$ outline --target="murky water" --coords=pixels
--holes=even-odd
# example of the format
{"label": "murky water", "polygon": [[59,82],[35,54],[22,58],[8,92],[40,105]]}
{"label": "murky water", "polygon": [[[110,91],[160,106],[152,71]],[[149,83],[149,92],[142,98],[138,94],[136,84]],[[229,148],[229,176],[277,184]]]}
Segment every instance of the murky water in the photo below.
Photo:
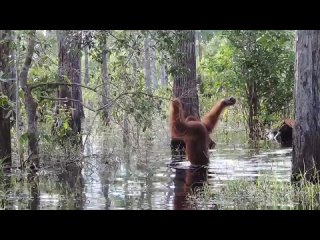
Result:
{"label": "murky water", "polygon": [[[31,184],[22,177],[17,177],[20,171],[14,171],[11,175],[6,177],[7,184],[0,192],[2,196],[2,208],[9,209],[134,209],[188,209],[186,202],[187,193],[195,186],[206,180],[212,188],[219,189],[229,181],[240,179],[255,180],[262,174],[272,175],[280,181],[289,181],[291,170],[291,148],[280,149],[276,144],[272,148],[259,150],[247,148],[246,145],[218,143],[215,149],[210,152],[210,163],[208,168],[190,168],[189,162],[183,161],[170,166],[171,160],[169,145],[154,142],[149,146],[145,146],[139,150],[139,154],[135,151],[113,153],[103,154],[105,150],[102,144],[87,144],[83,168],[80,174],[76,171],[57,173],[45,168],[39,172],[39,179],[38,184]],[[208,209],[219,209],[216,204],[213,199]]]}

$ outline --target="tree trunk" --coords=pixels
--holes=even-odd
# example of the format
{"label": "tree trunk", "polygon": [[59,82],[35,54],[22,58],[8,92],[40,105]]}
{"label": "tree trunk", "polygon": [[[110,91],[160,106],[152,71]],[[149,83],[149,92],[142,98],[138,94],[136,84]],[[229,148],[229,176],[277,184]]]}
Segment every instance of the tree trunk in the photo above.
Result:
{"label": "tree trunk", "polygon": [[[197,35],[196,39],[198,44],[197,52],[196,50],[197,54],[196,57],[198,57],[198,63],[197,65],[199,68],[202,56],[201,45],[201,30],[199,30],[198,32],[197,30],[196,37]],[[199,74],[198,72],[197,79],[197,85],[198,83],[200,87],[202,85],[202,81],[203,77],[200,72]]]}
{"label": "tree trunk", "polygon": [[85,46],[84,50],[85,64],[85,71],[84,82],[86,86],[89,82],[89,67],[88,52],[88,46]]}
{"label": "tree trunk", "polygon": [[14,55],[15,57],[15,53],[14,48],[10,47],[14,41],[14,32],[11,30],[0,30],[0,69],[1,70],[3,74],[0,79],[4,79],[4,81],[0,81],[0,89],[2,93],[9,97],[11,101],[15,102],[16,98],[16,85],[15,80],[16,76],[15,71],[15,61]]}
{"label": "tree trunk", "polygon": [[[59,64],[58,73],[60,82],[68,83],[68,82],[80,84],[81,82],[81,65],[80,67],[81,53],[80,47],[81,39],[81,34],[73,31],[57,30],[57,37],[59,53],[58,54],[58,66]],[[58,95],[59,98],[66,98],[66,100],[61,100],[59,103],[60,107],[64,106],[68,108],[72,108],[72,119],[71,124],[74,134],[81,133],[81,119],[84,115],[82,103],[82,91],[80,86],[72,85],[71,87],[64,85],[59,86]],[[71,101],[68,99],[77,100],[75,101]]]}
{"label": "tree trunk", "polygon": [[[81,33],[77,33],[73,35],[71,40],[72,42],[71,51],[73,51],[72,56],[72,68],[74,69],[72,78],[72,83],[81,84],[81,37],[82,37]],[[76,85],[72,85],[72,96],[71,94],[72,99],[78,100],[81,102],[75,102],[75,101],[72,103],[73,107],[73,117],[74,123],[73,128],[74,132],[79,133],[81,133],[81,120],[84,116],[84,112],[83,105],[80,103],[83,103],[82,94],[82,89],[81,87]]]}
{"label": "tree trunk", "polygon": [[[195,33],[194,29],[189,31],[178,31],[179,36],[181,34],[182,38],[180,41],[178,50],[179,55],[175,56],[174,63],[174,68],[175,70],[173,74],[174,79],[173,88],[173,94],[175,98],[180,98],[181,100],[185,117],[191,115],[195,116],[200,117],[199,108],[199,102],[197,90],[196,66],[195,45]],[[178,156],[180,157],[184,155],[185,143],[181,140],[173,138],[172,137],[171,144],[172,155],[174,159]]]}
{"label": "tree trunk", "polygon": [[[129,137],[129,121],[127,112],[124,112],[123,125],[123,142],[124,148],[126,148],[130,142]],[[134,58],[131,60],[132,64],[132,80],[129,80],[129,82],[127,82],[126,89],[124,90],[128,91],[128,85],[129,85],[131,90],[135,90],[136,89],[137,75],[137,65],[136,58]],[[136,144],[138,146],[139,144],[140,143]],[[139,141],[137,138],[137,142]]]}
{"label": "tree trunk", "polygon": [[153,87],[155,90],[158,89],[158,80],[156,74],[157,74],[156,71],[156,53],[154,49],[150,47],[149,46],[150,54],[150,66],[151,76],[151,80],[153,84]]}
{"label": "tree trunk", "polygon": [[46,30],[45,35],[46,38],[50,38],[52,35],[52,30]]}
{"label": "tree trunk", "polygon": [[181,99],[186,117],[190,115],[197,116],[199,117],[199,102],[197,90],[196,67],[195,44],[195,33],[194,29],[189,31],[179,31],[182,35],[182,39],[179,45],[179,55],[175,59],[175,70],[177,70],[174,74],[174,80],[173,91],[174,97],[178,97]]}
{"label": "tree trunk", "polygon": [[36,35],[36,31],[34,30],[30,33],[29,37],[27,50],[25,59],[24,64],[22,68],[20,73],[19,80],[22,89],[24,93],[24,101],[27,114],[28,122],[28,136],[29,152],[30,156],[29,160],[31,160],[31,165],[33,165],[37,168],[39,168],[38,144],[38,139],[36,115],[37,103],[33,97],[31,91],[30,87],[27,82],[28,80],[28,73],[32,63],[32,59],[36,42],[35,39]]}
{"label": "tree trunk", "polygon": [[318,172],[320,169],[320,89],[320,30],[302,30],[297,32],[296,57],[295,95],[295,117],[296,123],[293,129],[293,159],[292,172],[295,180],[301,172],[309,181],[319,180]]}
{"label": "tree trunk", "polygon": [[165,67],[162,63],[160,66],[160,72],[161,86],[166,86],[167,84],[167,76],[166,72]]}
{"label": "tree trunk", "polygon": [[[10,167],[12,163],[11,160],[11,142],[10,123],[10,119],[6,117],[8,111],[6,110],[6,106],[1,106],[0,104],[0,133],[1,131],[0,138],[0,164],[1,162],[6,166]],[[1,100],[1,95],[0,98]]]}
{"label": "tree trunk", "polygon": [[260,129],[258,116],[259,112],[259,99],[257,95],[257,91],[256,84],[255,82],[249,82],[247,83],[248,95],[248,99],[249,113],[248,120],[249,134],[249,138],[254,141],[260,140],[259,139],[260,133]]}
{"label": "tree trunk", "polygon": [[127,147],[129,144],[129,124],[128,117],[127,113],[124,114],[123,123],[123,144],[124,148],[128,148]]}
{"label": "tree trunk", "polygon": [[[12,101],[15,101],[16,94],[15,93],[15,78],[14,57],[14,53],[12,48],[10,47],[13,41],[13,30],[0,30],[0,70],[2,73],[1,79],[4,79],[0,83],[0,99],[6,96]],[[12,163],[11,158],[11,145],[10,120],[9,105],[3,102],[3,104],[0,104],[0,163],[3,162],[7,166],[11,166]]]}
{"label": "tree trunk", "polygon": [[109,123],[110,119],[109,113],[110,111],[110,106],[106,106],[109,104],[109,88],[110,86],[108,72],[108,60],[107,43],[107,39],[105,35],[103,40],[102,59],[101,74],[103,86],[102,89],[102,105],[108,107],[104,107],[103,112],[103,119],[106,125]]}
{"label": "tree trunk", "polygon": [[[136,90],[137,81],[138,79],[137,75],[138,67],[142,64],[139,64],[139,58],[134,58],[132,63],[133,73],[133,89]],[[135,145],[138,149],[140,145],[140,128],[139,124],[136,123],[136,128],[134,132],[136,133],[135,140]]]}
{"label": "tree trunk", "polygon": [[151,85],[152,81],[151,76],[150,56],[149,42],[149,38],[147,37],[146,36],[144,43],[144,55],[145,73],[145,77],[146,89],[148,93],[151,93]]}

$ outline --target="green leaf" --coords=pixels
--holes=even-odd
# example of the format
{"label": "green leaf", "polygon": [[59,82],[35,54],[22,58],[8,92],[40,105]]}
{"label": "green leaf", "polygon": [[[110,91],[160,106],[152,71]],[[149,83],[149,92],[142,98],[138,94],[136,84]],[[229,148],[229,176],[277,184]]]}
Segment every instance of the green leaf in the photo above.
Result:
{"label": "green leaf", "polygon": [[28,141],[28,133],[25,133],[21,135],[19,139],[20,144],[23,145]]}
{"label": "green leaf", "polygon": [[66,130],[70,129],[69,128],[69,124],[66,120],[63,124],[63,128]]}

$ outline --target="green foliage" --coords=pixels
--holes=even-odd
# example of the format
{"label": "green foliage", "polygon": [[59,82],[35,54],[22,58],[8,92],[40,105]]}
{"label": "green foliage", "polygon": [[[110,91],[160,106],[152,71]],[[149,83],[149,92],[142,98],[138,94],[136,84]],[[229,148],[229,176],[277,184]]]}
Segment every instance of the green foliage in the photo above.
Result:
{"label": "green foliage", "polygon": [[249,96],[249,88],[253,83],[256,84],[256,93],[259,99],[260,109],[260,121],[265,122],[269,122],[274,119],[281,111],[287,107],[292,100],[293,96],[294,64],[294,51],[293,44],[294,36],[292,31],[264,31],[256,30],[252,31],[246,30],[223,31],[215,35],[212,40],[208,43],[207,52],[203,60],[201,61],[200,70],[204,73],[205,79],[201,88],[202,93],[206,95],[222,92],[234,95],[240,99],[241,104],[247,107],[250,103]]}
{"label": "green foliage", "polygon": [[3,108],[8,108],[9,106],[9,98],[8,97],[4,95],[0,95],[0,107]]}
{"label": "green foliage", "polygon": [[69,111],[68,110],[60,109],[59,113],[55,115],[54,124],[53,123],[51,132],[53,137],[53,140],[59,143],[63,146],[64,146],[66,141],[72,134],[72,129],[70,125],[71,121],[71,115]]}

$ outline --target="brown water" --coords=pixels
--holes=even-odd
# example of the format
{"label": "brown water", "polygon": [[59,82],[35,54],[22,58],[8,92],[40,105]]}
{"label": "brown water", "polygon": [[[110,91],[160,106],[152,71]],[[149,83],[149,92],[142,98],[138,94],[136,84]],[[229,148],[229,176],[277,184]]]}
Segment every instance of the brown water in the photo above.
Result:
{"label": "brown water", "polygon": [[[30,181],[26,180],[26,173],[22,174],[19,170],[15,170],[5,178],[6,184],[0,191],[0,198],[2,202],[2,208],[7,209],[110,209],[161,209],[165,210],[178,209],[188,209],[193,207],[186,200],[187,193],[196,186],[201,186],[203,181],[208,182],[211,188],[219,189],[229,181],[245,178],[249,181],[254,181],[261,175],[272,175],[280,181],[289,181],[291,170],[291,148],[280,149],[276,144],[268,149],[250,149],[244,144],[226,144],[217,142],[216,149],[210,152],[210,163],[208,168],[190,168],[188,161],[182,161],[170,166],[171,159],[168,141],[163,144],[155,141],[150,146],[146,145],[137,151],[130,151],[126,155],[118,144],[114,151],[110,151],[106,154],[106,147],[102,144],[87,144],[82,160],[84,164],[81,173],[74,171],[57,172],[45,167],[38,173],[38,180]],[[218,209],[223,208],[224,204],[213,199],[206,204],[205,209]]]}

